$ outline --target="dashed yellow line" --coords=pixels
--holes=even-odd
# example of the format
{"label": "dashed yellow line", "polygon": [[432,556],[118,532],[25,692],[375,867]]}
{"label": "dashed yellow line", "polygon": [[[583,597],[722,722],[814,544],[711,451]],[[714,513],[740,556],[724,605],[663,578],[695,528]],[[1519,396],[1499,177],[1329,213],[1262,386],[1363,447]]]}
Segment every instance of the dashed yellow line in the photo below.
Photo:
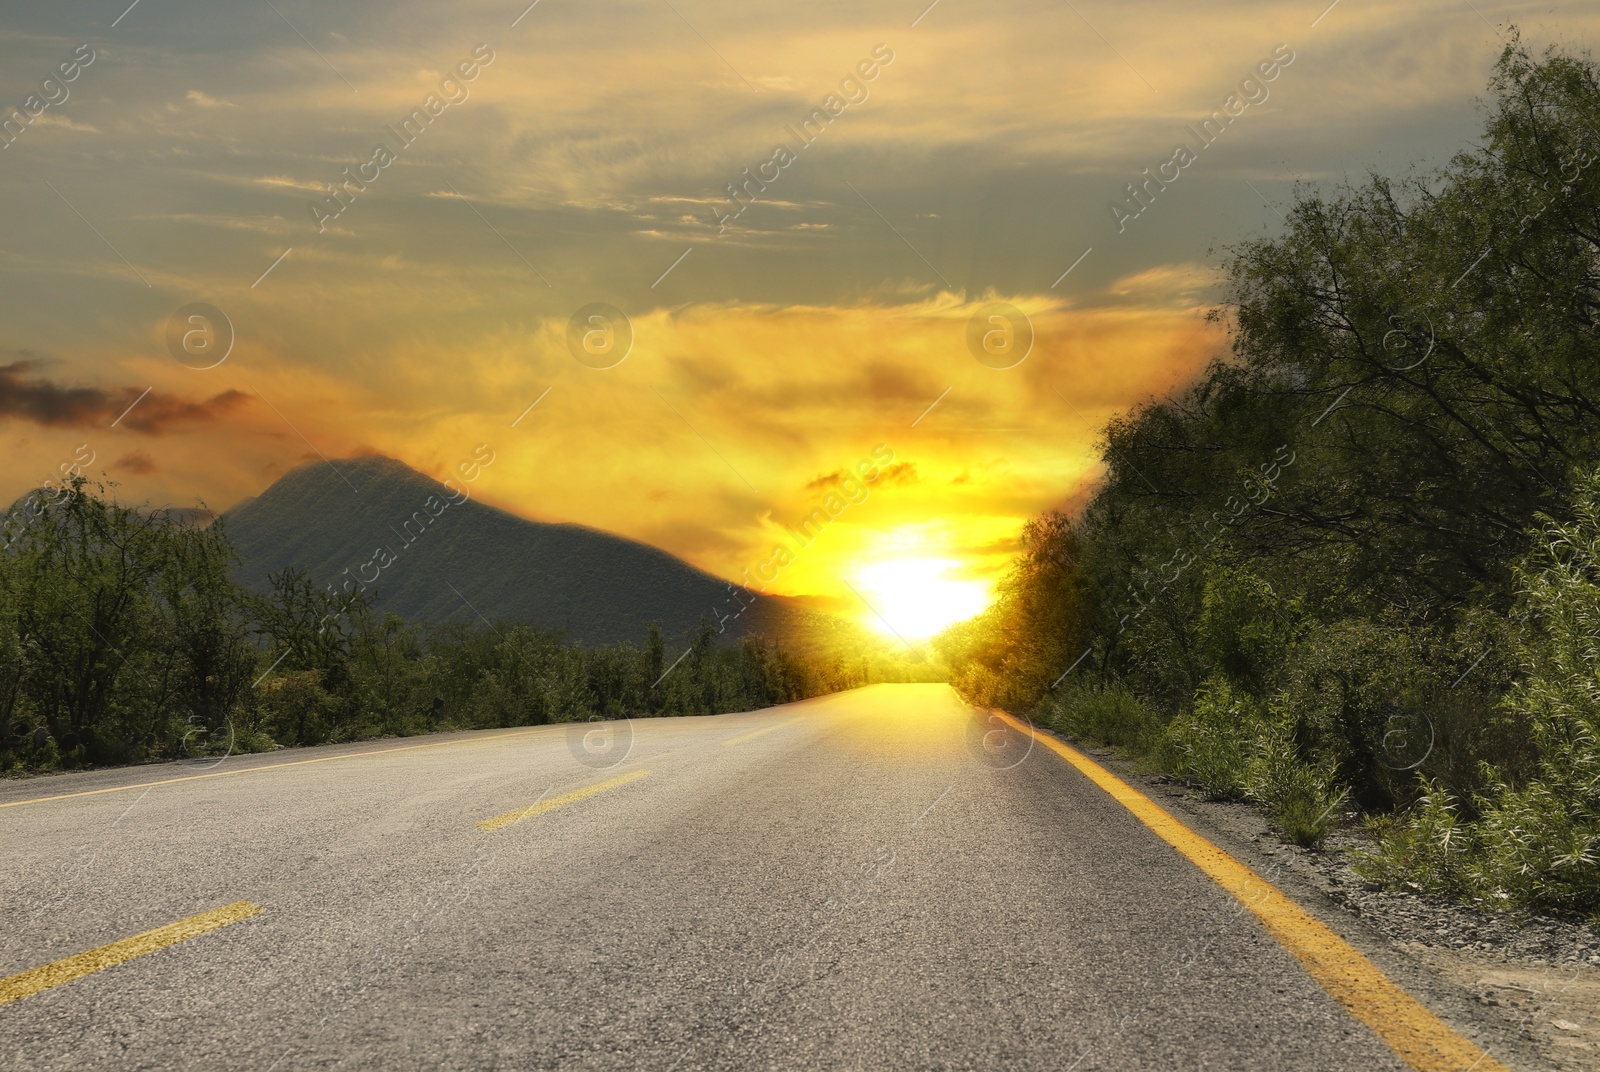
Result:
{"label": "dashed yellow line", "polygon": [[785,722],[770,726],[723,742],[724,746],[731,747],[744,743],[774,731],[796,723],[800,719],[792,719]]}
{"label": "dashed yellow line", "polygon": [[1060,755],[1255,914],[1273,936],[1299,960],[1311,976],[1345,1009],[1375,1032],[1403,1061],[1420,1072],[1506,1072],[1510,1070],[1443,1022],[1337,934],[1241,862],[1185,826],[1148,797],[1072,747],[1001,712],[998,717]]}
{"label": "dashed yellow line", "polygon": [[480,736],[445,742],[436,742],[385,748],[361,752],[268,764],[206,774],[184,776],[166,779],[0,803],[0,809],[179,783],[255,773],[283,768],[361,758],[398,752],[430,748],[442,748],[528,735],[540,731],[541,727],[512,732]]}
{"label": "dashed yellow line", "polygon": [[241,901],[92,949],[0,980],[0,1006],[111,967],[260,913],[262,909],[257,905]]}
{"label": "dashed yellow line", "polygon": [[577,789],[557,797],[538,801],[531,805],[479,822],[479,828],[488,831],[498,830],[539,814],[570,804],[649,775],[651,771],[642,769],[632,771],[614,778]]}

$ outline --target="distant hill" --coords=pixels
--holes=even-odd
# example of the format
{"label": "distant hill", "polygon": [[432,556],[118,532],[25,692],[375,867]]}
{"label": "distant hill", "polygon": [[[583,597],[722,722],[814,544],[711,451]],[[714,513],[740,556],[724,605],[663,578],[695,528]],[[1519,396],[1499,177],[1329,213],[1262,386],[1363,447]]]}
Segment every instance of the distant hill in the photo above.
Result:
{"label": "distant hill", "polygon": [[[368,588],[378,596],[377,608],[415,622],[524,620],[567,631],[573,639],[592,644],[645,640],[648,622],[659,623],[671,644],[703,620],[738,611],[727,583],[657,548],[579,525],[533,522],[461,496],[393,458],[373,456],[297,467],[254,499],[245,500],[223,514],[228,535],[244,559],[237,577],[248,589],[265,590],[269,574],[290,566],[303,569],[319,584],[378,577]],[[841,622],[798,605],[740,589],[743,600],[756,602],[728,627],[725,639],[757,631],[775,639],[838,632]],[[394,558],[385,569],[369,564],[381,548]]]}

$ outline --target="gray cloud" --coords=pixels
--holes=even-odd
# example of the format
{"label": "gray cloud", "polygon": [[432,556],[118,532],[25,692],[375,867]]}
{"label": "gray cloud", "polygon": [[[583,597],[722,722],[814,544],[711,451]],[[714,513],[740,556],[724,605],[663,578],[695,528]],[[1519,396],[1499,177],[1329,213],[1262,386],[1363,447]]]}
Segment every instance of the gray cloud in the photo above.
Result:
{"label": "gray cloud", "polygon": [[248,396],[236,390],[223,391],[202,403],[152,393],[144,396],[144,389],[136,387],[101,388],[63,386],[48,379],[32,376],[40,363],[28,360],[19,360],[0,366],[0,417],[17,418],[48,427],[86,427],[109,424],[127,410],[119,425],[147,435],[159,435],[175,426],[212,423],[224,417],[248,401]]}

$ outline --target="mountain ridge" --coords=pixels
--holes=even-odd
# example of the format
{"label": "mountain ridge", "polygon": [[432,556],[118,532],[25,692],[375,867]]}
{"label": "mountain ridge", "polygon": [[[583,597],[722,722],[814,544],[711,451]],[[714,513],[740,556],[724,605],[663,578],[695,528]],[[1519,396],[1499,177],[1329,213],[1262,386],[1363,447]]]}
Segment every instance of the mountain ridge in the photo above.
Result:
{"label": "mountain ridge", "polygon": [[248,589],[266,590],[269,575],[291,566],[305,570],[316,583],[371,590],[378,610],[418,622],[523,620],[567,632],[573,639],[593,644],[644,640],[653,621],[673,640],[707,620],[736,637],[758,633],[776,639],[819,629],[832,633],[841,623],[827,615],[734,585],[650,545],[579,524],[530,521],[474,499],[464,478],[443,484],[386,455],[370,455],[333,462],[315,462],[296,467],[258,495],[236,504],[220,516],[242,560],[235,575]]}

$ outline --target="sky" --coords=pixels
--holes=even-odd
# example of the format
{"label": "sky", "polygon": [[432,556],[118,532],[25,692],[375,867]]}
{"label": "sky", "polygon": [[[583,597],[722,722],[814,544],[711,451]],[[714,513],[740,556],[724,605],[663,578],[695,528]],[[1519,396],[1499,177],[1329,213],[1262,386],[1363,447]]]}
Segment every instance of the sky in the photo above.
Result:
{"label": "sky", "polygon": [[[1,138],[0,496],[10,502],[86,450],[125,500],[225,509],[297,466],[383,452],[442,480],[486,446],[494,460],[474,482],[475,497],[531,519],[578,522],[654,544],[716,574],[914,635],[984,606],[1029,516],[1076,503],[1097,476],[1097,434],[1111,415],[1181,384],[1228,347],[1224,329],[1209,321],[1228,247],[1277,232],[1293,189],[1436,168],[1478,135],[1483,88],[1512,22],[1531,47],[1589,48],[1600,35],[1600,7],[1579,3],[1071,0],[760,3],[705,0],[387,2],[75,0],[8,10],[0,26],[0,103],[14,119]],[[1196,137],[1202,120],[1227,107],[1239,113],[1208,145]],[[803,546],[789,533],[820,508],[829,524]],[[1167,173],[1141,206],[1126,187]],[[841,486],[860,467],[879,478]]]}

